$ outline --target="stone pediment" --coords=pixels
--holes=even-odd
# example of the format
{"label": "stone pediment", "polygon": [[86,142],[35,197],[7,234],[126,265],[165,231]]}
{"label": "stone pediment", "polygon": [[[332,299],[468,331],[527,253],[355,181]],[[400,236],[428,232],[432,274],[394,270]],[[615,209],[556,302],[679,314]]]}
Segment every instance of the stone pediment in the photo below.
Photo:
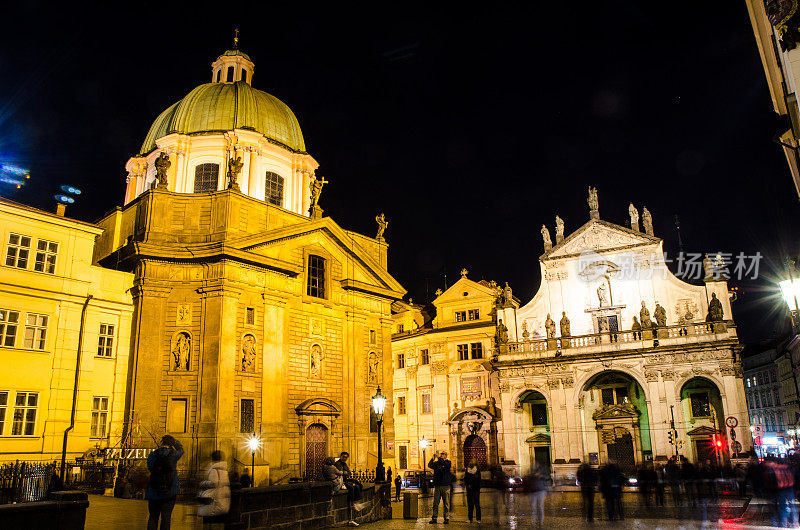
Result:
{"label": "stone pediment", "polygon": [[534,435],[529,437],[524,441],[527,443],[535,443],[550,444],[551,438],[548,434],[538,433]]}
{"label": "stone pediment", "polygon": [[588,251],[600,252],[656,244],[661,240],[658,238],[601,220],[592,219],[570,235],[544,255],[541,259],[552,259],[573,256]]}
{"label": "stone pediment", "polygon": [[[471,280],[463,276],[449,288],[435,299],[433,303],[437,306],[441,306],[450,302],[462,302],[466,299],[483,298],[494,298],[498,295],[492,288]],[[467,296],[463,296],[466,291]]]}
{"label": "stone pediment", "polygon": [[641,413],[633,404],[629,403],[622,403],[624,404],[605,405],[596,410],[592,415],[592,419],[597,422],[624,419],[638,420]]}
{"label": "stone pediment", "polygon": [[711,436],[717,433],[713,428],[709,426],[704,425],[693,429],[687,432],[687,436]]}

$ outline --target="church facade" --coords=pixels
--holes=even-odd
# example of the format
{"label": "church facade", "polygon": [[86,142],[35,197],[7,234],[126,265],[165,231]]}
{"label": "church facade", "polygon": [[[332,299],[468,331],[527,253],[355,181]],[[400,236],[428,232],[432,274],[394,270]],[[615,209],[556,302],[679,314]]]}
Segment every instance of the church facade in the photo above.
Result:
{"label": "church facade", "polygon": [[[396,401],[406,392],[407,419],[395,403],[398,448],[407,443],[412,454],[418,452],[420,434],[431,432],[437,449],[447,449],[459,469],[473,457],[486,471],[497,466],[510,475],[525,475],[536,464],[551,470],[556,478],[573,477],[581,461],[600,466],[612,459],[628,470],[646,461],[662,461],[679,454],[693,461],[717,459],[710,440],[725,439],[725,459],[752,448],[739,355],[740,349],[725,280],[704,261],[705,278],[701,286],[679,280],[666,266],[661,240],[654,235],[651,216],[645,208],[640,227],[638,210],[631,205],[629,227],[601,220],[596,190],[589,190],[590,220],[572,233],[564,235],[564,222],[557,216],[555,245],[546,226],[542,228],[545,251],[540,258],[541,285],[529,303],[520,305],[508,286],[501,288],[493,282],[473,282],[465,277],[432,302],[437,316],[419,329],[407,330],[413,308],[396,312],[394,338]],[[433,421],[427,420],[419,405],[407,405],[429,390]],[[470,359],[470,342],[484,340],[482,360]],[[469,322],[469,311],[482,303],[482,321]],[[419,361],[422,351],[428,352],[430,369]]]}
{"label": "church facade", "polygon": [[[181,464],[192,471],[200,468],[214,449],[221,449],[234,460],[250,463],[251,454],[246,442],[255,436],[261,445],[256,454],[256,482],[277,482],[293,477],[317,478],[325,457],[348,449],[355,468],[375,468],[378,436],[369,408],[379,384],[384,395],[391,395],[391,304],[405,292],[387,270],[387,245],[382,236],[373,238],[344,229],[329,217],[323,217],[319,200],[325,180],[316,178],[317,162],[307,153],[299,124],[290,109],[275,97],[253,88],[254,63],[237,48],[224,53],[212,65],[212,82],[201,85],[156,118],[139,153],[129,160],[125,204],[98,222],[104,231],[96,247],[95,260],[108,267],[132,272],[134,313],[123,440],[108,442],[149,447],[165,433],[177,437],[188,451]],[[393,438],[392,405],[388,405],[384,425],[387,440]]]}

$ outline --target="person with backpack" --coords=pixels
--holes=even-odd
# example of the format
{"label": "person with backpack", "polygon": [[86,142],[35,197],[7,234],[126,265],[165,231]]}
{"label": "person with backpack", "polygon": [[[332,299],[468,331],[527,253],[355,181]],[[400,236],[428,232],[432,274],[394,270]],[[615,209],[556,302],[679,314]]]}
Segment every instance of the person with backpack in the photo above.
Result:
{"label": "person with backpack", "polygon": [[797,525],[793,504],[794,496],[794,474],[788,464],[773,457],[768,457],[765,463],[765,481],[770,491],[775,502],[775,515],[773,518],[773,525],[783,527],[789,524]]}
{"label": "person with backpack", "polygon": [[148,530],[169,530],[171,525],[171,516],[179,489],[179,484],[177,470],[177,462],[184,455],[184,450],[180,442],[170,435],[164,435],[161,440],[159,447],[148,455],[147,466],[150,473],[147,483],[145,497],[148,501],[149,518],[148,523]]}
{"label": "person with backpack", "polygon": [[229,477],[226,464],[221,451],[216,450],[211,453],[211,463],[208,468],[204,479],[199,486],[201,490],[198,497],[203,503],[198,510],[197,515],[203,518],[204,526],[211,524],[224,523],[230,507],[231,497]]}

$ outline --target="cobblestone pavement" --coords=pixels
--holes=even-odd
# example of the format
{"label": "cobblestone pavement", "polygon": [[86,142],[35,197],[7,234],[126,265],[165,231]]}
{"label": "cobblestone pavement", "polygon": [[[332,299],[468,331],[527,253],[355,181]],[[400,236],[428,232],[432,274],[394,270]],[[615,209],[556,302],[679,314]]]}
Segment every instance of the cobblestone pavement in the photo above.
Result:
{"label": "cobblestone pavement", "polygon": [[[605,512],[602,497],[598,494],[595,499],[595,523],[592,528],[649,529],[686,529],[721,526],[725,528],[769,528],[771,523],[771,505],[760,499],[748,500],[729,496],[707,507],[707,524],[703,525],[701,512],[688,506],[676,507],[669,502],[665,507],[645,507],[636,493],[628,493],[624,498],[626,520],[615,525],[604,520]],[[148,514],[146,501],[121,499],[91,495],[85,530],[134,529],[145,528]],[[481,528],[502,528],[525,529],[532,528],[528,495],[518,493],[500,494],[488,489],[481,494],[483,513]],[[368,529],[460,528],[479,527],[468,523],[463,493],[456,492],[450,526],[443,526],[440,513],[439,523],[435,526],[428,523],[431,517],[432,497],[420,498],[418,520],[402,520],[402,503],[393,503],[393,520],[361,525]],[[588,528],[581,516],[581,501],[579,492],[554,492],[549,494],[545,503],[545,528]],[[172,526],[174,530],[201,530],[202,525],[196,516],[196,506],[177,504],[173,513]]]}

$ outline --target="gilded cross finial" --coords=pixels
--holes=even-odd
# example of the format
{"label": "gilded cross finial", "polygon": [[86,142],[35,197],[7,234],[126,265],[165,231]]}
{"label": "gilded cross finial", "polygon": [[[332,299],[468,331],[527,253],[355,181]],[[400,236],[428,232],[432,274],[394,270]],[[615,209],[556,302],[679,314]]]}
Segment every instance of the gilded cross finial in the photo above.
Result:
{"label": "gilded cross finial", "polygon": [[468,270],[466,268],[462,268],[462,271],[461,269],[460,273],[462,277],[466,277],[468,273]]}
{"label": "gilded cross finial", "polygon": [[239,37],[239,29],[237,26],[234,31],[233,45],[233,49],[238,49]]}

